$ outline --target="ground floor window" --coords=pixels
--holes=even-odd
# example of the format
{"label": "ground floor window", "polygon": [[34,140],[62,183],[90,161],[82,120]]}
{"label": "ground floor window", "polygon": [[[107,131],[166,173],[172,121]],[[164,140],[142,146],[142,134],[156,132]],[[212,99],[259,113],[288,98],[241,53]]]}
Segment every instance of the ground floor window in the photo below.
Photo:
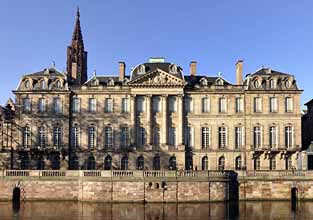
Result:
{"label": "ground floor window", "polygon": [[89,156],[87,162],[87,170],[95,170],[96,166],[95,157],[93,156]]}
{"label": "ground floor window", "polygon": [[208,157],[206,156],[205,155],[202,159],[202,170],[208,170]]}

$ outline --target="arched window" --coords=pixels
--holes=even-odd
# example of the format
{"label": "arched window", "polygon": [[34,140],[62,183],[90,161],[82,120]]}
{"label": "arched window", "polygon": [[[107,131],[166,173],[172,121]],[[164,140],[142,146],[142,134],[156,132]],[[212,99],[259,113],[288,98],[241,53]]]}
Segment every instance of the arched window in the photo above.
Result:
{"label": "arched window", "polygon": [[40,156],[37,161],[37,170],[44,170],[45,168],[45,166],[43,156]]}
{"label": "arched window", "polygon": [[169,170],[176,170],[177,166],[176,165],[176,157],[175,156],[171,156],[169,160]]}
{"label": "arched window", "polygon": [[260,157],[259,156],[255,158],[254,159],[254,170],[260,170]]}
{"label": "arched window", "polygon": [[121,160],[121,170],[127,170],[128,168],[128,157],[127,156],[123,156]]}
{"label": "arched window", "polygon": [[144,157],[143,156],[139,156],[137,159],[137,169],[139,170],[143,170],[144,168]]}
{"label": "arched window", "polygon": [[275,156],[271,156],[273,157],[270,157],[269,164],[270,162],[269,166],[270,164],[269,168],[270,166],[270,170],[276,170],[276,160]]}
{"label": "arched window", "polygon": [[160,157],[161,156],[157,155],[154,157],[153,164],[153,169],[156,170],[160,170]]}
{"label": "arched window", "polygon": [[205,155],[202,159],[202,170],[208,170],[208,157],[206,156]]}
{"label": "arched window", "polygon": [[27,79],[24,83],[24,87],[27,89],[30,89],[30,81],[28,80]]}
{"label": "arched window", "polygon": [[186,170],[192,170],[193,168],[193,160],[192,153],[188,152],[187,154],[186,152]]}
{"label": "arched window", "polygon": [[261,82],[259,80],[255,80],[254,82],[254,86],[255,88],[259,88],[261,86]]}
{"label": "arched window", "polygon": [[222,156],[220,158],[219,156],[218,165],[218,169],[220,170],[224,170],[225,168],[225,158],[226,157]]}
{"label": "arched window", "polygon": [[24,153],[26,154],[21,155],[21,161],[20,168],[23,170],[29,169],[29,163],[30,165],[29,157],[28,153]]}
{"label": "arched window", "polygon": [[45,88],[46,90],[46,84],[45,80],[41,80],[40,83],[40,89],[44,90]]}
{"label": "arched window", "polygon": [[104,161],[104,170],[111,170],[112,168],[112,158],[109,154],[108,157],[107,155]]}
{"label": "arched window", "polygon": [[95,170],[96,166],[95,157],[93,156],[89,156],[87,162],[87,170]]}
{"label": "arched window", "polygon": [[292,83],[291,82],[289,79],[287,80],[286,80],[285,84],[286,88],[290,88]]}
{"label": "arched window", "polygon": [[71,162],[71,169],[74,170],[79,170],[79,159],[77,155],[74,155]]}
{"label": "arched window", "polygon": [[60,168],[60,156],[57,154],[55,154],[52,158],[52,169],[55,170],[59,170]]}
{"label": "arched window", "polygon": [[62,81],[58,80],[55,82],[55,87],[58,89],[62,88],[61,87],[61,82]]}
{"label": "arched window", "polygon": [[293,166],[292,165],[292,160],[291,156],[287,156],[289,157],[286,157],[286,170],[292,170]]}
{"label": "arched window", "polygon": [[237,156],[235,160],[235,169],[237,170],[241,170],[242,166],[242,161],[241,156]]}

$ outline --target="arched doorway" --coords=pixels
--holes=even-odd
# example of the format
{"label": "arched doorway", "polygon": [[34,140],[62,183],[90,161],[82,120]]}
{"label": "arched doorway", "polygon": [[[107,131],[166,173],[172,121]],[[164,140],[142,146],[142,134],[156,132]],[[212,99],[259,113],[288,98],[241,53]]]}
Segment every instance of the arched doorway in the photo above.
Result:
{"label": "arched doorway", "polygon": [[59,170],[60,168],[60,158],[59,154],[55,154],[54,156],[53,154],[51,168],[54,170]]}
{"label": "arched doorway", "polygon": [[96,165],[95,161],[95,157],[93,156],[89,156],[87,162],[87,170],[95,170]]}
{"label": "arched doorway", "polygon": [[15,187],[13,190],[13,197],[12,198],[13,202],[19,202],[20,201],[20,197],[21,191],[19,187]]}
{"label": "arched doorway", "polygon": [[104,163],[104,170],[111,170],[112,166],[112,157],[109,155],[105,158]]}
{"label": "arched doorway", "polygon": [[121,170],[127,170],[128,168],[128,158],[129,157],[125,156],[121,159]]}
{"label": "arched doorway", "polygon": [[143,156],[139,156],[137,159],[137,169],[139,170],[143,170],[144,168],[144,157]]}
{"label": "arched doorway", "polygon": [[176,157],[175,156],[171,156],[169,162],[169,170],[176,170]]}
{"label": "arched doorway", "polygon": [[161,156],[157,155],[154,157],[153,164],[153,169],[156,170],[160,170],[160,157]]}
{"label": "arched doorway", "polygon": [[44,170],[45,168],[45,166],[43,156],[40,156],[37,161],[37,170]]}

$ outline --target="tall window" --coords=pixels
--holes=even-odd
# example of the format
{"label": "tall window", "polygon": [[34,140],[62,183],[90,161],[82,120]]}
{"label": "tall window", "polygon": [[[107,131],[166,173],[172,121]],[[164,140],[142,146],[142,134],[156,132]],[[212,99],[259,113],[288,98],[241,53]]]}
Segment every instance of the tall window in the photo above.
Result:
{"label": "tall window", "polygon": [[225,168],[225,157],[223,156],[221,156],[218,161],[218,169],[220,170],[224,170]]}
{"label": "tall window", "polygon": [[40,89],[44,90],[45,88],[46,90],[46,84],[45,80],[41,80],[40,83]]}
{"label": "tall window", "polygon": [[176,97],[172,96],[170,96],[168,100],[169,102],[168,106],[169,110],[170,113],[177,112],[177,104]]}
{"label": "tall window", "polygon": [[169,170],[176,170],[176,157],[175,156],[171,156],[169,160]]}
{"label": "tall window", "polygon": [[104,130],[105,134],[105,148],[108,149],[112,149],[113,147],[113,128],[111,126],[107,126],[107,128],[106,126]]}
{"label": "tall window", "polygon": [[270,165],[269,163],[270,167],[270,170],[276,170],[276,160],[275,156],[271,156],[273,157],[270,157],[269,161]]}
{"label": "tall window", "polygon": [[46,112],[46,102],[45,98],[40,98],[38,102],[38,109],[39,113],[43,113]]}
{"label": "tall window", "polygon": [[30,113],[31,111],[31,100],[28,98],[24,98],[23,101],[23,113]]}
{"label": "tall window", "polygon": [[87,170],[95,170],[96,168],[96,164],[95,157],[93,156],[89,156],[87,160]]}
{"label": "tall window", "polygon": [[127,98],[122,98],[122,113],[128,113],[129,111],[129,99]]}
{"label": "tall window", "polygon": [[176,127],[169,127],[169,137],[168,135],[169,139],[169,145],[171,146],[175,146],[177,145],[176,140]]}
{"label": "tall window", "polygon": [[109,155],[105,157],[104,164],[104,170],[111,170],[112,166],[112,157]]}
{"label": "tall window", "polygon": [[205,149],[209,148],[210,146],[210,128],[208,127],[203,127],[201,128],[202,134],[202,148]]}
{"label": "tall window", "polygon": [[108,113],[112,113],[113,111],[113,99],[111,98],[106,98],[105,101],[105,112]]}
{"label": "tall window", "polygon": [[286,148],[292,148],[294,143],[292,142],[294,142],[293,137],[293,127],[291,126],[286,126],[285,129],[285,144]]}
{"label": "tall window", "polygon": [[226,113],[227,111],[227,99],[225,98],[219,98],[219,112],[222,113]]}
{"label": "tall window", "polygon": [[292,160],[291,156],[287,156],[289,157],[286,157],[285,161],[286,159],[286,164],[285,167],[286,165],[286,170],[292,170],[293,166],[292,165]]}
{"label": "tall window", "polygon": [[153,130],[153,145],[156,146],[160,146],[160,130],[159,126],[155,126]]}
{"label": "tall window", "polygon": [[72,112],[75,113],[79,113],[80,111],[80,99],[78,98],[73,98],[72,101]]}
{"label": "tall window", "polygon": [[271,148],[276,148],[277,146],[278,141],[277,140],[278,135],[277,134],[277,127],[273,126],[270,127],[269,143]]}
{"label": "tall window", "polygon": [[31,135],[30,128],[27,126],[23,128],[22,140],[22,144],[24,148],[30,148],[31,140]]}
{"label": "tall window", "polygon": [[219,127],[219,148],[222,149],[226,147],[227,143],[227,131],[226,127]]}
{"label": "tall window", "polygon": [[127,156],[123,156],[121,160],[121,170],[127,170],[128,168],[128,157]]}
{"label": "tall window", "polygon": [[208,170],[208,157],[206,156],[205,155],[202,159],[202,170]]}
{"label": "tall window", "polygon": [[188,126],[185,131],[185,142],[188,148],[192,148],[193,146],[194,141],[193,138],[193,127],[189,126]]}
{"label": "tall window", "polygon": [[128,127],[122,127],[121,130],[121,138],[120,143],[121,141],[121,147],[123,148],[127,148],[129,144],[129,131]]}
{"label": "tall window", "polygon": [[89,112],[94,113],[96,112],[97,103],[95,98],[89,98]]}
{"label": "tall window", "polygon": [[202,111],[203,113],[207,113],[210,112],[210,99],[208,97],[204,97],[203,99],[202,97]]}
{"label": "tall window", "polygon": [[61,103],[61,99],[59,98],[54,98],[54,105],[53,103],[54,107],[54,113],[56,114],[60,114],[62,112]]}
{"label": "tall window", "polygon": [[255,158],[254,159],[254,170],[260,170],[260,157],[259,156]]}
{"label": "tall window", "polygon": [[57,148],[61,148],[62,140],[61,142],[62,138],[61,140],[62,137],[61,136],[62,134],[61,127],[54,127],[53,130],[53,146]]}
{"label": "tall window", "polygon": [[156,155],[153,160],[153,169],[156,170],[160,170],[161,166],[160,165],[160,156],[158,155]]}
{"label": "tall window", "polygon": [[78,149],[79,147],[79,127],[75,125],[76,126],[72,127],[71,141],[71,145],[73,149]]}
{"label": "tall window", "polygon": [[155,95],[152,99],[152,105],[153,109],[152,109],[154,113],[160,112],[161,110],[161,101],[160,97],[156,96]]}
{"label": "tall window", "polygon": [[255,97],[254,100],[254,112],[258,113],[262,112],[262,98],[260,97]]}
{"label": "tall window", "polygon": [[45,144],[46,140],[46,136],[45,129],[44,127],[39,127],[38,130],[38,143],[40,148],[44,148],[46,143]]}
{"label": "tall window", "polygon": [[270,112],[274,113],[277,112],[277,98],[275,97],[271,97],[270,100]]}
{"label": "tall window", "polygon": [[146,143],[146,138],[145,129],[144,127],[140,127],[139,130],[139,132],[138,143],[140,147],[144,147],[144,146]]}
{"label": "tall window", "polygon": [[191,97],[187,97],[184,99],[185,111],[186,113],[190,113],[193,112],[193,101]]}
{"label": "tall window", "polygon": [[242,113],[243,111],[243,98],[238,98],[240,97],[236,98],[236,113]]}
{"label": "tall window", "polygon": [[240,149],[243,145],[243,127],[235,127],[235,147],[236,149]]}
{"label": "tall window", "polygon": [[256,126],[255,128],[254,126],[254,148],[256,149],[261,148],[262,144],[262,130],[260,126]]}
{"label": "tall window", "polygon": [[286,112],[293,112],[293,98],[291,97],[286,97],[285,102],[285,104]]}
{"label": "tall window", "polygon": [[139,170],[143,170],[144,168],[144,157],[143,156],[139,156],[137,159],[137,169]]}
{"label": "tall window", "polygon": [[270,81],[270,87],[271,89],[275,89],[276,87],[276,81],[272,79]]}
{"label": "tall window", "polygon": [[235,169],[237,170],[241,170],[242,166],[242,161],[241,156],[237,156],[235,160]]}
{"label": "tall window", "polygon": [[145,102],[144,97],[139,97],[135,100],[137,100],[137,112],[140,113],[145,112]]}
{"label": "tall window", "polygon": [[88,128],[88,148],[91,149],[95,148],[96,142],[96,130],[94,126],[92,126]]}

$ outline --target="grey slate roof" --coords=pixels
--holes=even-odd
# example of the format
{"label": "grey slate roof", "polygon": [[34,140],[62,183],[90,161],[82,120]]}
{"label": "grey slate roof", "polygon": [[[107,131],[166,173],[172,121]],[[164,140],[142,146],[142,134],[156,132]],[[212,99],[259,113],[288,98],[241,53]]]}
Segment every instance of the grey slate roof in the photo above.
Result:
{"label": "grey slate roof", "polygon": [[252,74],[250,75],[254,76],[256,75],[265,76],[269,76],[273,75],[271,76],[275,75],[288,76],[292,74],[290,74],[277,71],[267,68],[262,68],[258,70]]}
{"label": "grey slate roof", "polygon": [[52,67],[51,68],[45,69],[41,71],[29,74],[24,75],[27,76],[39,76],[37,77],[42,76],[62,76],[64,77],[65,75],[57,70],[56,68]]}

